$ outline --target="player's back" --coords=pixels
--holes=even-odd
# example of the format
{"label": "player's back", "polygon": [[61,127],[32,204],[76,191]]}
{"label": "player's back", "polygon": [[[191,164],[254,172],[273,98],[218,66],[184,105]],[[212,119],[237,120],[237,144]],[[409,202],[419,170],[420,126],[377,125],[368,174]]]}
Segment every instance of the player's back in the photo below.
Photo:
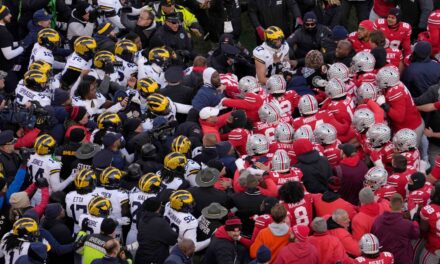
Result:
{"label": "player's back", "polygon": [[79,219],[81,215],[87,214],[87,207],[90,201],[94,196],[95,195],[91,192],[86,194],[80,194],[76,191],[72,191],[67,194],[65,199],[66,203],[66,215],[74,220],[74,232],[75,234],[79,232],[81,227],[80,228]]}
{"label": "player's back", "polygon": [[[193,229],[197,229],[198,225],[198,220],[190,213],[179,212],[170,207],[170,203],[168,203],[165,207],[164,218],[169,222],[172,229],[177,233],[178,233],[178,238],[180,239],[185,238],[185,233],[189,230]],[[197,241],[197,239],[193,237],[193,241]]]}

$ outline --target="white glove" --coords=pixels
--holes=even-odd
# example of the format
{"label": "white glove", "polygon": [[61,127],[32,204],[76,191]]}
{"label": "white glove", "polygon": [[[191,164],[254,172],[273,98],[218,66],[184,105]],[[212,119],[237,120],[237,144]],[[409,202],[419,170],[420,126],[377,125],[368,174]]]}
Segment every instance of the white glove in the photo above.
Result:
{"label": "white glove", "polygon": [[117,219],[118,224],[121,225],[129,225],[130,223],[130,218],[128,217],[124,217]]}
{"label": "white glove", "polygon": [[376,102],[379,106],[385,103],[386,103],[385,97],[382,95],[380,95],[376,100]]}

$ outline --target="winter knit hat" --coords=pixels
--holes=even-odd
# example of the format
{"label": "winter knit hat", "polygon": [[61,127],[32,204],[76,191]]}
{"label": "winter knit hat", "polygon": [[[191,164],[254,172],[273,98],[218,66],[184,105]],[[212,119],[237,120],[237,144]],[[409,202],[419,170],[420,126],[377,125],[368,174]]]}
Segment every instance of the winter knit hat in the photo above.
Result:
{"label": "winter knit hat", "polygon": [[87,13],[92,11],[92,8],[90,4],[84,1],[78,1],[75,7],[74,13],[75,17],[82,20],[82,17]]}
{"label": "winter knit hat", "polygon": [[332,31],[333,40],[337,41],[345,39],[348,37],[348,32],[345,27],[338,25],[334,27]]}
{"label": "winter knit hat", "polygon": [[421,42],[417,42],[414,47],[413,54],[417,56],[418,58],[423,59],[427,58],[431,55],[432,49],[432,47],[430,43],[426,41],[419,41]]}
{"label": "winter knit hat", "polygon": [[235,230],[237,227],[240,231],[242,227],[242,223],[241,220],[237,217],[233,217],[227,220],[226,219],[225,226],[225,230],[228,231],[235,231]]}
{"label": "winter knit hat", "polygon": [[45,210],[44,214],[47,219],[54,219],[59,216],[62,211],[62,207],[61,204],[57,203],[51,203],[50,205],[49,203],[45,209]]}
{"label": "winter knit hat", "polygon": [[309,139],[301,138],[302,139],[297,139],[293,144],[293,149],[297,157],[305,153],[307,153],[313,150],[313,146]]}
{"label": "winter knit hat", "polygon": [[99,24],[98,28],[97,29],[97,33],[102,36],[106,36],[110,34],[115,28],[111,23],[107,22],[108,23],[103,23]]}
{"label": "winter knit hat", "polygon": [[305,225],[296,225],[292,227],[292,231],[297,241],[303,242],[307,240],[308,235],[310,231],[309,227]]}
{"label": "winter knit hat", "polygon": [[215,68],[209,67],[207,68],[203,71],[203,83],[206,84],[211,84],[211,78],[215,71],[216,72]]}
{"label": "winter knit hat", "polygon": [[1,5],[0,8],[0,19],[2,19],[6,17],[6,16],[10,14],[10,10],[5,5]]}
{"label": "winter knit hat", "polygon": [[22,191],[24,192],[17,192],[12,194],[10,198],[10,204],[12,208],[25,208],[30,206],[30,201],[28,196],[26,192]]}
{"label": "winter knit hat", "polygon": [[78,122],[86,115],[87,111],[85,107],[81,106],[74,106],[71,108],[70,117],[70,118],[76,122]]}
{"label": "winter knit hat", "polygon": [[341,187],[341,182],[340,178],[335,176],[331,176],[328,180],[328,186],[330,190],[337,192]]}
{"label": "winter knit hat", "polygon": [[70,133],[69,140],[73,142],[80,142],[84,139],[86,135],[84,129],[79,128],[75,128],[70,131]]}
{"label": "winter knit hat", "polygon": [[100,230],[102,234],[108,235],[112,234],[115,230],[118,224],[119,223],[111,218],[106,218],[102,221],[101,226],[101,230]]}
{"label": "winter knit hat", "polygon": [[369,31],[373,31],[374,29],[374,23],[371,21],[367,19],[368,20],[364,20],[359,23],[359,27],[362,27]]}
{"label": "winter knit hat", "polygon": [[70,97],[70,96],[68,92],[62,89],[58,88],[59,89],[55,89],[54,93],[53,102],[53,106],[60,106],[64,104]]}
{"label": "winter knit hat", "polygon": [[258,250],[256,255],[256,259],[257,263],[265,263],[269,262],[272,256],[271,257],[271,252],[269,249],[269,248],[264,245],[262,245]]}
{"label": "winter knit hat", "polygon": [[398,23],[400,21],[401,17],[401,11],[400,9],[395,7],[396,8],[392,8],[390,9],[388,14],[390,15],[394,15],[396,18]]}
{"label": "winter knit hat", "polygon": [[305,66],[309,68],[316,69],[320,69],[324,62],[323,54],[318,50],[311,50],[306,54],[305,59]]}
{"label": "winter knit hat", "polygon": [[309,11],[304,14],[303,21],[306,22],[315,22],[317,21],[317,17],[315,13],[313,11]]}

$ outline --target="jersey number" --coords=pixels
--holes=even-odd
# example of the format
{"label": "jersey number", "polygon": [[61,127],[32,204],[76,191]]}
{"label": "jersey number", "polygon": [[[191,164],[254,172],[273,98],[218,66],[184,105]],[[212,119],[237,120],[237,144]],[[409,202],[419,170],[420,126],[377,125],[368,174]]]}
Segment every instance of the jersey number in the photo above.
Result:
{"label": "jersey number", "polygon": [[296,224],[300,224],[307,225],[309,224],[309,219],[308,217],[306,208],[303,206],[299,206],[301,207],[297,207],[294,211],[294,215],[296,219]]}
{"label": "jersey number", "polygon": [[43,177],[44,173],[44,169],[42,168],[38,168],[38,169],[35,173],[34,175],[33,171],[33,167],[31,164],[29,167],[29,173],[31,177],[32,182],[34,182],[39,178]]}
{"label": "jersey number", "polygon": [[[82,214],[78,211],[82,211],[83,214],[86,214],[87,212],[87,207],[86,205],[72,204],[70,207],[70,209],[72,213],[73,218],[76,224],[79,224],[78,220],[79,220],[76,215],[76,212],[78,212],[78,216]],[[76,210],[75,208],[76,205]]]}
{"label": "jersey number", "polygon": [[136,223],[137,215],[138,210],[141,205],[141,203],[137,201],[134,201],[132,204],[132,217],[133,223]]}
{"label": "jersey number", "polygon": [[178,235],[179,233],[179,226],[174,223],[171,222],[169,218],[165,216],[165,220],[169,223],[170,223],[170,225],[171,229],[177,233]]}

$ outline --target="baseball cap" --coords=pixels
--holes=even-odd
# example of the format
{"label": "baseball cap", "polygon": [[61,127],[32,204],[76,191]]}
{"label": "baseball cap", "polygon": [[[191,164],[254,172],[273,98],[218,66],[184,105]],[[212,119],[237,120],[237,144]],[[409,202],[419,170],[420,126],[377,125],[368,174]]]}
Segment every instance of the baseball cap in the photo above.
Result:
{"label": "baseball cap", "polygon": [[218,108],[210,107],[203,107],[199,113],[199,115],[200,119],[205,120],[209,118],[209,117],[218,116],[219,112],[219,110]]}
{"label": "baseball cap", "polygon": [[42,21],[47,21],[52,19],[52,16],[44,9],[38,9],[33,15],[33,20],[37,22]]}

